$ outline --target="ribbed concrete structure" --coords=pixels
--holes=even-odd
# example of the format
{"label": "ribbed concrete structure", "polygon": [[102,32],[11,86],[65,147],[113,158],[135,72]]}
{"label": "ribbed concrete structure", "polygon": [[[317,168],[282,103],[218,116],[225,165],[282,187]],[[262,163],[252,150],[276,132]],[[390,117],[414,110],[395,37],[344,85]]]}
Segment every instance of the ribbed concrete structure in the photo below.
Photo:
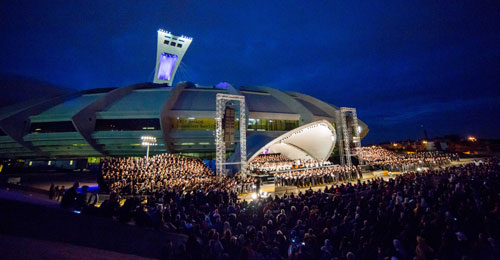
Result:
{"label": "ribbed concrete structure", "polygon": [[[97,89],[80,92],[24,106],[13,106],[0,109],[0,158],[76,158],[110,156],[144,156],[145,148],[140,145],[140,137],[144,135],[155,136],[159,144],[150,152],[153,154],[165,152],[177,153],[182,152],[193,156],[208,157],[215,152],[215,148],[213,131],[215,126],[215,98],[217,93],[237,94],[245,96],[249,142],[253,134],[258,134],[276,138],[296,128],[320,120],[334,124],[338,108],[311,96],[294,92],[288,92],[264,86],[249,86],[235,87],[227,83],[220,83],[215,86],[199,86],[189,82],[184,82],[169,88],[167,84],[144,83],[112,89]],[[369,128],[361,121],[361,138],[367,134]]]}

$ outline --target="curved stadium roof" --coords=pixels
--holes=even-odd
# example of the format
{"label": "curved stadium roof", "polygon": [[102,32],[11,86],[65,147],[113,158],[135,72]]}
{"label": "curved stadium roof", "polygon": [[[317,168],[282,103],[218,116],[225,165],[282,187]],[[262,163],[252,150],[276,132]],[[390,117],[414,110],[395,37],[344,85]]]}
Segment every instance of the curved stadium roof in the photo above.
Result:
{"label": "curved stadium roof", "polygon": [[[52,98],[23,106],[12,106],[0,109],[0,158],[71,158],[95,156],[144,156],[144,148],[140,146],[140,136],[145,135],[155,136],[159,142],[152,153],[171,152],[181,152],[200,156],[204,153],[213,153],[215,149],[213,131],[215,123],[215,97],[217,93],[245,95],[248,124],[248,142],[250,146],[253,141],[252,135],[265,135],[271,140],[299,127],[321,120],[330,123],[335,122],[337,107],[310,96],[295,92],[288,92],[264,86],[246,86],[237,88],[227,83],[221,83],[216,86],[199,86],[189,82],[183,82],[174,87],[151,83],[138,84],[112,89],[95,89]],[[360,120],[362,138],[368,133],[368,127]],[[236,140],[239,134],[235,130]]]}

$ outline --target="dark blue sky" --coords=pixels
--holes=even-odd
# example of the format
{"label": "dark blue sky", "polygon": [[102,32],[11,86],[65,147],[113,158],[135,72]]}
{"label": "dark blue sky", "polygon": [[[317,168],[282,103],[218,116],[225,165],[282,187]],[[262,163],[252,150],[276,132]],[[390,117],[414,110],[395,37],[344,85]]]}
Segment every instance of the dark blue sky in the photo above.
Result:
{"label": "dark blue sky", "polygon": [[26,76],[68,88],[79,89],[120,86],[141,82],[152,81],[156,56],[156,29],[162,28],[177,34],[189,35],[194,39],[176,76],[176,81],[190,81],[204,85],[213,85],[223,80],[238,85],[265,85],[281,89],[303,92],[340,106],[356,107],[360,118],[368,124],[371,130],[364,142],[371,143],[392,140],[414,139],[423,137],[423,124],[431,137],[453,133],[483,137],[500,137],[500,23],[500,1],[391,1],[277,1],[273,5],[266,1],[227,1],[238,3],[222,4],[218,1],[10,1],[0,4],[0,73]]}

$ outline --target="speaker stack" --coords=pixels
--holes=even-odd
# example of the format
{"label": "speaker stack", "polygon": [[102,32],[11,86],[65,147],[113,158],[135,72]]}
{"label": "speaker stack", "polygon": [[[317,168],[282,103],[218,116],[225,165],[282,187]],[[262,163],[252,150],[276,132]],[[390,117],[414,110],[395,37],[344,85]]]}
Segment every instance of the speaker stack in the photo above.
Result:
{"label": "speaker stack", "polygon": [[227,149],[232,143],[234,143],[234,136],[235,126],[234,128],[235,122],[235,109],[231,107],[227,106],[225,110],[224,116],[222,122],[222,123],[224,130],[224,141]]}

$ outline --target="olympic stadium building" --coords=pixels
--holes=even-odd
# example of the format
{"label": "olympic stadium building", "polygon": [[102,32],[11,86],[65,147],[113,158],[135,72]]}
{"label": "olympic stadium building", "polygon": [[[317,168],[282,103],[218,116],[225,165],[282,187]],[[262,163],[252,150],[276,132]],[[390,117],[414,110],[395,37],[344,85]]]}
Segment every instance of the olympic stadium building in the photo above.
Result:
{"label": "olympic stadium building", "polygon": [[[303,158],[327,159],[337,142],[342,142],[336,135],[350,134],[339,128],[339,108],[313,97],[301,93],[285,91],[263,86],[245,86],[237,87],[225,82],[212,86],[201,86],[186,81],[172,87],[173,79],[183,57],[193,39],[186,36],[176,36],[167,31],[158,30],[156,71],[153,83],[136,84],[119,88],[93,89],[32,102],[13,105],[0,109],[0,159],[22,159],[31,167],[33,163],[73,165],[73,159],[95,161],[104,156],[145,156],[146,148],[141,145],[141,136],[155,137],[158,145],[151,147],[151,154],[166,153],[181,153],[188,156],[210,159],[215,159],[216,95],[220,93],[245,96],[245,105],[247,158],[250,159],[257,154],[265,152],[279,152]],[[359,124],[356,134],[363,138],[368,132],[367,125],[356,119]],[[239,143],[229,144],[227,157],[239,151]],[[238,117],[234,125],[234,140],[239,140]]]}
{"label": "olympic stadium building", "polygon": [[[216,93],[243,95],[246,101],[247,134],[249,139],[248,146],[252,147],[251,136],[255,134],[276,137],[301,126],[320,120],[325,120],[335,125],[337,107],[305,94],[283,91],[269,87],[257,86],[235,88],[229,83],[220,83],[215,86],[199,86],[189,82],[184,82],[172,87],[162,84],[149,83],[139,84],[113,89],[95,89],[54,98],[23,107],[15,106],[0,110],[0,158],[73,158],[115,156],[145,156],[145,147],[141,146],[141,136],[147,135],[157,137],[158,145],[152,148],[151,153],[181,153],[197,157],[213,158],[215,151],[214,137]],[[367,125],[360,121],[361,137],[365,136],[368,131]]]}

